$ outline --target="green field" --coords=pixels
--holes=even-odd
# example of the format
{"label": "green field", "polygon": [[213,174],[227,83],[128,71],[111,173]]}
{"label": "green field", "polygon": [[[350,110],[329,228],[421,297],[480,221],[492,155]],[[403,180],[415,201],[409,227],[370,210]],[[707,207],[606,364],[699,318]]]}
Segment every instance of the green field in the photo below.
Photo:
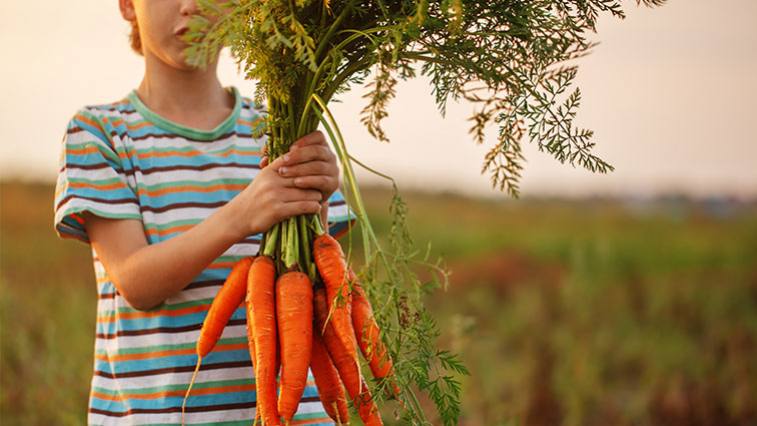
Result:
{"label": "green field", "polygon": [[[694,204],[680,199],[651,203],[608,201],[511,200],[495,202],[445,195],[407,194],[409,226],[419,247],[431,242],[433,254],[442,255],[452,272],[450,289],[432,294],[428,304],[443,330],[442,344],[460,353],[472,375],[463,379],[464,410],[460,425],[755,425],[757,419],[757,205]],[[92,360],[96,294],[89,247],[77,242],[59,240],[52,229],[52,185],[0,183],[1,222],[0,328],[0,422],[4,425],[84,424]],[[390,225],[387,192],[372,190],[365,193],[376,228],[384,234]]]}

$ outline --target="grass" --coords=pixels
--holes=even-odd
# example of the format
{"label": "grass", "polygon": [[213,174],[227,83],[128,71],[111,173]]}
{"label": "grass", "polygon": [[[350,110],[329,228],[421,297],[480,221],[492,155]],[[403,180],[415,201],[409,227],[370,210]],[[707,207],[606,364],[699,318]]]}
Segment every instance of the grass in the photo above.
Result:
{"label": "grass", "polygon": [[[449,195],[413,194],[406,194],[412,236],[421,248],[431,241],[433,254],[443,256],[452,272],[450,289],[431,295],[428,305],[443,329],[442,343],[461,354],[472,374],[463,380],[463,425],[608,425],[744,425],[757,423],[757,279],[757,207],[747,205],[724,216],[702,204],[677,202],[637,205],[605,200],[566,202],[557,200],[483,201]],[[92,360],[95,313],[95,288],[89,248],[83,244],[57,239],[52,228],[52,186],[7,182],[0,184],[1,217],[0,328],[0,420],[7,425],[84,424]],[[382,235],[390,226],[387,191],[372,190],[365,193],[375,226]]]}

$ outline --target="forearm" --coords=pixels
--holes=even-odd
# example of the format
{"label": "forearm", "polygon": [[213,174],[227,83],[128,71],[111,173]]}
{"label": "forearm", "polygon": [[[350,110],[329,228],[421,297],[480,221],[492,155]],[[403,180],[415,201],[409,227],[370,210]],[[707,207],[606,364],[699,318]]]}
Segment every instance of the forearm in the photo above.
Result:
{"label": "forearm", "polygon": [[233,217],[236,213],[233,205],[227,204],[201,222],[180,235],[165,241],[143,247],[129,255],[118,267],[118,278],[122,288],[129,293],[127,298],[136,309],[149,309],[159,305],[169,297],[182,290],[210,264],[234,244],[245,237],[229,226],[234,222]]}

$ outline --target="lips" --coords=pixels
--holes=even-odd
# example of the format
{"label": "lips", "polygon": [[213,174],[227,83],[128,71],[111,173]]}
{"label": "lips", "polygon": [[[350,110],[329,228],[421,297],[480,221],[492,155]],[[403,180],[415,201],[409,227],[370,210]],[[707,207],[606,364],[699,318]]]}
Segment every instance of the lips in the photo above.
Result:
{"label": "lips", "polygon": [[175,35],[177,36],[181,36],[185,34],[188,30],[188,28],[184,27],[181,28],[175,31]]}

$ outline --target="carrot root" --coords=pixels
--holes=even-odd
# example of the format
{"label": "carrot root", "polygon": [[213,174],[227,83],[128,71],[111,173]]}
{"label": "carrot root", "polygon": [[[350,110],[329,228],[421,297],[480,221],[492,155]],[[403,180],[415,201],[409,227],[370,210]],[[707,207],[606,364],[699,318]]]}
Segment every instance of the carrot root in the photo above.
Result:
{"label": "carrot root", "polygon": [[202,359],[201,356],[196,364],[196,367],[191,378],[190,383],[185,395],[182,403],[181,420],[181,425],[184,426],[185,424],[185,415],[186,403],[190,394],[192,387],[201,366]]}
{"label": "carrot root", "polygon": [[[369,390],[360,373],[359,364],[350,352],[350,348],[344,346],[343,341],[336,335],[334,324],[326,324],[323,339],[324,343],[350,398],[357,409],[363,422],[367,425],[373,425],[382,424],[380,416]],[[314,291],[314,315],[319,328],[323,328],[327,315],[325,289],[319,288]],[[356,349],[352,346],[352,350]]]}
{"label": "carrot root", "polygon": [[381,338],[381,331],[375,319],[371,305],[363,289],[358,282],[354,272],[350,269],[349,273],[353,288],[352,309],[352,319],[358,345],[364,357],[368,362],[374,378],[381,380],[387,379],[393,397],[398,398],[400,391],[399,387],[393,377],[393,363]]}
{"label": "carrot root", "polygon": [[274,292],[275,278],[275,267],[271,258],[266,256],[259,256],[253,263],[248,275],[248,297],[252,315],[248,316],[248,322],[252,325],[255,354],[255,367],[257,406],[264,425],[280,425],[280,420],[276,402],[276,357],[277,337]]}
{"label": "carrot root", "polygon": [[297,410],[298,405],[307,383],[308,369],[311,359],[312,337],[313,299],[312,285],[308,276],[300,272],[288,272],[279,277],[276,284],[276,310],[281,356],[281,380],[278,407],[279,413],[284,419],[286,424],[290,422]]}
{"label": "carrot root", "polygon": [[321,337],[319,332],[313,332],[311,363],[311,368],[320,398],[328,415],[338,424],[344,424],[348,422],[349,418],[348,408],[343,386],[339,378],[338,373],[330,357]]}

